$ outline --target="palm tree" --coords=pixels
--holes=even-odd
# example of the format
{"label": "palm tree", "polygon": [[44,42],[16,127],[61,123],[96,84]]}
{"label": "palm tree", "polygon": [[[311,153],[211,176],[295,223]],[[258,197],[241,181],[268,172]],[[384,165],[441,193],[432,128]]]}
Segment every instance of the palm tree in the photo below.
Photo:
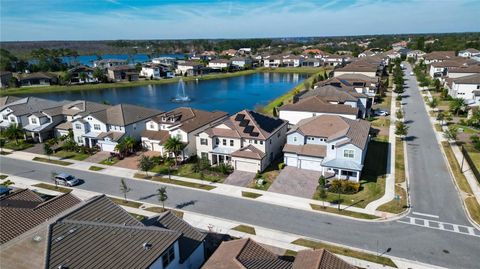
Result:
{"label": "palm tree", "polygon": [[53,154],[53,150],[48,143],[46,143],[43,145],[43,149],[46,156],[47,155],[49,160],[50,160],[50,156]]}
{"label": "palm tree", "polygon": [[177,155],[185,148],[185,144],[182,143],[178,137],[171,137],[169,138],[168,138],[164,145],[165,150],[167,150],[167,152],[172,153],[174,156],[175,166],[177,166]]}
{"label": "palm tree", "polygon": [[21,126],[21,125],[14,123],[15,124],[11,124],[5,131],[5,134],[7,138],[11,139],[15,139],[16,143],[17,146],[18,144],[18,138],[23,134],[23,130]]}
{"label": "palm tree", "polygon": [[1,138],[0,139],[0,154],[3,155],[3,148],[4,148],[6,143],[5,139]]}
{"label": "palm tree", "polygon": [[408,126],[404,124],[405,123],[401,121],[397,121],[396,124],[395,134],[399,136],[404,137],[407,135],[408,131]]}
{"label": "palm tree", "polygon": [[464,99],[460,98],[454,98],[450,103],[449,107],[452,112],[455,113],[456,116],[458,116],[459,112],[464,111],[466,107],[466,105]]}
{"label": "palm tree", "polygon": [[128,187],[125,181],[126,180],[122,178],[120,184],[120,189],[121,191],[124,195],[124,200],[127,201],[127,193],[131,191],[132,189]]}
{"label": "palm tree", "polygon": [[127,148],[126,144],[125,143],[123,139],[122,141],[118,142],[114,149],[115,150],[119,153],[120,157],[123,157]]}
{"label": "palm tree", "polygon": [[167,190],[166,192],[166,187],[164,186],[157,189],[157,192],[158,200],[163,203],[162,204],[163,209],[165,209],[164,202],[168,199]]}
{"label": "palm tree", "polygon": [[134,138],[130,136],[127,136],[127,137],[123,139],[123,141],[125,145],[125,147],[129,150],[127,151],[133,152],[134,147],[136,142]]}

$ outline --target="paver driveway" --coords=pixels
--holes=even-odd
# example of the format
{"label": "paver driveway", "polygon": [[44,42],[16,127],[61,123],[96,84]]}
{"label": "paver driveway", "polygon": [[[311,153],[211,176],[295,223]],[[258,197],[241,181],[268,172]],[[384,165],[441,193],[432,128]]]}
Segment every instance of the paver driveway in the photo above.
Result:
{"label": "paver driveway", "polygon": [[144,155],[150,157],[156,156],[160,156],[162,154],[159,152],[151,151],[147,151],[145,152],[137,152],[133,155],[131,155],[117,162],[114,166],[119,167],[136,170],[137,168],[138,170],[138,162],[141,156]]}
{"label": "paver driveway", "polygon": [[234,170],[234,172],[227,177],[224,182],[226,184],[245,187],[254,179],[255,175],[255,173],[249,172],[244,171]]}
{"label": "paver driveway", "polygon": [[318,180],[321,175],[321,172],[301,169],[293,167],[286,166],[280,173],[270,187],[269,191],[285,194],[307,198],[312,198],[318,184]]}
{"label": "paver driveway", "polygon": [[110,152],[104,151],[100,151],[98,152],[84,160],[85,162],[98,163],[110,157]]}

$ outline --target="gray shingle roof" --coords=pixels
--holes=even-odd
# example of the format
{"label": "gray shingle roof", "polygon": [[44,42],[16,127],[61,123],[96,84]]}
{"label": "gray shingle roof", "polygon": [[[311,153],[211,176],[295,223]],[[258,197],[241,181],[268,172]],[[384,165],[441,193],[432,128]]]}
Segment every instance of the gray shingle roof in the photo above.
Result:
{"label": "gray shingle roof", "polygon": [[321,99],[330,102],[336,102],[343,103],[348,101],[353,102],[357,102],[359,97],[367,97],[363,94],[360,94],[355,91],[350,90],[330,85],[327,85],[320,87],[301,93],[295,98],[301,98],[299,99],[315,96],[321,97]]}
{"label": "gray shingle roof", "polygon": [[453,79],[452,80],[454,83],[459,84],[480,84],[480,73],[475,74],[471,75],[470,75]]}
{"label": "gray shingle roof", "polygon": [[51,100],[44,99],[36,97],[27,97],[8,104],[1,108],[9,107],[12,110],[14,115],[18,116],[30,114],[51,108],[61,106],[69,101],[63,101],[59,102]]}
{"label": "gray shingle roof", "polygon": [[310,96],[292,104],[288,104],[283,106],[279,108],[279,110],[294,111],[316,112],[321,113],[330,113],[341,114],[358,115],[358,108],[355,108],[348,105],[336,104],[332,104],[322,100],[321,96]]}
{"label": "gray shingle roof", "polygon": [[91,113],[90,115],[103,122],[107,124],[115,125],[120,126],[124,126],[141,121],[162,113],[161,111],[157,110],[134,105],[126,104],[119,104],[97,112]]}

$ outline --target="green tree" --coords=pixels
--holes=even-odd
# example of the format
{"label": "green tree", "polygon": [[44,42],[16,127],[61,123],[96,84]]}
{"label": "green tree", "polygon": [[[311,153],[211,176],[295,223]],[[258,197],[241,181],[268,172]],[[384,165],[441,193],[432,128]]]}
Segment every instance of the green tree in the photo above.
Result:
{"label": "green tree", "polygon": [[397,110],[396,113],[396,118],[399,119],[403,119],[403,112],[401,110]]}
{"label": "green tree", "polygon": [[6,142],[5,139],[1,138],[0,139],[0,154],[3,155],[3,150],[5,146]]}
{"label": "green tree", "polygon": [[455,98],[450,102],[449,107],[450,111],[456,115],[457,117],[459,113],[466,110],[466,105],[464,99],[460,98]]}
{"label": "green tree", "polygon": [[432,109],[435,109],[438,105],[438,99],[435,97],[433,97],[432,100],[429,101],[428,104]]}
{"label": "green tree", "polygon": [[409,127],[405,125],[403,121],[397,121],[396,124],[395,134],[398,136],[401,136],[403,139],[408,133],[408,129]]}
{"label": "green tree", "polygon": [[443,126],[443,122],[445,118],[445,114],[443,112],[439,112],[437,115],[436,120],[439,121]]}
{"label": "green tree", "polygon": [[165,209],[164,203],[168,198],[167,191],[165,186],[163,186],[158,189],[157,188],[157,192],[158,200],[163,203],[162,204],[163,209]]}
{"label": "green tree", "polygon": [[126,183],[124,178],[122,178],[120,184],[120,189],[124,196],[124,199],[127,203],[127,193],[131,191],[132,189],[128,187]]}
{"label": "green tree", "polygon": [[128,147],[126,145],[124,140],[122,140],[118,142],[114,149],[114,150],[118,152],[120,156],[121,157],[123,158],[124,157],[126,152],[128,149]]}
{"label": "green tree", "polygon": [[328,196],[326,192],[325,188],[321,187],[319,191],[319,197],[322,201],[323,206],[325,209],[325,200]]}
{"label": "green tree", "polygon": [[177,137],[172,137],[168,138],[164,145],[165,150],[168,152],[173,154],[174,156],[175,166],[177,166],[177,157],[183,150],[185,148],[185,144],[181,142],[179,138]]}
{"label": "green tree", "polygon": [[324,176],[322,174],[319,178],[318,183],[319,181],[319,187],[323,189],[324,187],[325,189],[326,181],[326,180]]}
{"label": "green tree", "polygon": [[47,155],[49,160],[50,160],[50,156],[53,154],[53,150],[49,144],[48,143],[44,143],[43,148],[44,154]]}
{"label": "green tree", "polygon": [[127,136],[127,137],[123,139],[123,140],[125,144],[125,146],[128,150],[128,151],[133,153],[136,142],[134,138],[130,136]]}
{"label": "green tree", "polygon": [[106,81],[106,77],[104,73],[101,69],[97,67],[94,71],[92,75],[95,78],[100,82],[104,82]]}
{"label": "green tree", "polygon": [[142,172],[143,170],[148,177],[148,171],[152,169],[155,165],[155,164],[152,159],[153,158],[147,157],[149,156],[142,155],[139,160],[138,163],[138,167]]}
{"label": "green tree", "polygon": [[83,81],[85,84],[87,79],[87,74],[84,72],[80,72],[79,75],[79,79]]}
{"label": "green tree", "polygon": [[456,140],[457,138],[458,130],[459,129],[454,126],[452,126],[447,129],[447,130],[444,131],[444,137],[449,140]]}
{"label": "green tree", "polygon": [[14,139],[17,146],[19,143],[18,139],[23,135],[23,130],[20,124],[13,123],[7,127],[5,131],[5,135],[7,138],[12,140],[13,139]]}

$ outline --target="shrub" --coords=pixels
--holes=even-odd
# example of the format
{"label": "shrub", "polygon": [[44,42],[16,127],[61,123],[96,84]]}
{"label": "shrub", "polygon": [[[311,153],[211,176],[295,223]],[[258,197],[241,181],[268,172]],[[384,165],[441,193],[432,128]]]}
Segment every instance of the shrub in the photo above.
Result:
{"label": "shrub", "polygon": [[152,162],[156,164],[160,164],[164,161],[163,160],[162,156],[152,156],[151,159]]}
{"label": "shrub", "polygon": [[285,167],[285,163],[281,162],[283,163],[279,163],[278,166],[279,170],[281,170]]}
{"label": "shrub", "polygon": [[222,163],[223,164],[218,165],[216,168],[217,171],[225,175],[227,175],[233,172],[233,167],[230,165]]}
{"label": "shrub", "polygon": [[336,179],[331,182],[329,189],[330,192],[345,194],[352,194],[357,193],[360,189],[360,183],[348,180],[342,180]]}
{"label": "shrub", "polygon": [[397,101],[401,101],[402,99],[402,95],[397,95],[396,100]]}

